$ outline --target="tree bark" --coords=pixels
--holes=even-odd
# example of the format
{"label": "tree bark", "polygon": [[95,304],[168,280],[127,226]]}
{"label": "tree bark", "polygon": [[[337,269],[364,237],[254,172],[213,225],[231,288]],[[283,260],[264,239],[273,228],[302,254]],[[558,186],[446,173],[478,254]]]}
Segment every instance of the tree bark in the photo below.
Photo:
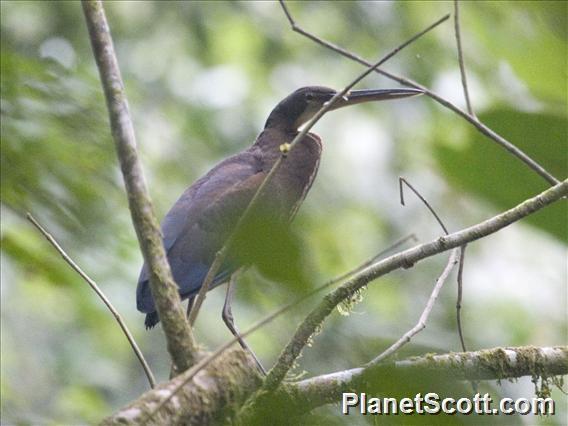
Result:
{"label": "tree bark", "polygon": [[[266,402],[265,411],[259,412],[242,424],[256,424],[260,418],[289,418],[305,415],[315,408],[326,404],[339,402],[343,392],[352,392],[360,388],[366,380],[381,380],[382,374],[388,372],[389,376],[400,374],[405,376],[428,373],[447,381],[511,379],[526,376],[549,377],[568,374],[568,346],[538,348],[530,347],[500,348],[470,352],[429,355],[363,368],[357,368],[318,376],[295,383],[284,383]],[[150,420],[148,416],[171,392],[185,378],[183,374],[145,394],[103,421],[103,425],[173,424],[200,425],[216,424],[234,421],[235,414],[248,396],[258,389],[262,381],[253,359],[238,347],[227,352],[203,370],[189,382]]]}
{"label": "tree bark", "polygon": [[150,285],[166,338],[169,352],[178,372],[184,371],[195,363],[196,349],[191,330],[182,307],[177,285],[173,280],[163,245],[159,224],[155,216],[137,150],[135,135],[124,86],[102,2],[98,0],[83,0],[82,5],[89,32],[92,48],[99,72],[107,104],[112,133],[124,180],[133,223],[144,258],[150,270]]}
{"label": "tree bark", "polygon": [[143,394],[139,398],[102,421],[101,425],[136,425],[140,424],[157,425],[171,425],[175,424],[194,425],[203,425],[223,423],[225,418],[234,414],[249,395],[261,385],[261,378],[255,363],[251,356],[238,347],[226,352],[202,370],[150,418],[150,415],[163,400],[171,394],[173,389],[183,382],[187,373],[183,373],[166,383],[160,384],[154,389]]}

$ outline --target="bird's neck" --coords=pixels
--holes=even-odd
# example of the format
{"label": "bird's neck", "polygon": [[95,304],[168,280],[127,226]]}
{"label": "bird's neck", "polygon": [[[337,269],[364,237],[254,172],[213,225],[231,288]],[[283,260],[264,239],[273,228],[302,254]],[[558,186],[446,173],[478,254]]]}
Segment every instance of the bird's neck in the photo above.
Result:
{"label": "bird's neck", "polygon": [[252,146],[259,148],[265,152],[273,151],[278,155],[280,155],[280,146],[286,143],[290,143],[298,133],[298,130],[288,127],[268,127],[263,130],[256,140],[255,144]]}
{"label": "bird's neck", "polygon": [[293,130],[294,123],[296,120],[297,114],[294,114],[293,111],[288,111],[289,108],[285,108],[285,106],[281,103],[275,107],[269,115],[265,124],[264,130],[272,129],[289,130]]}
{"label": "bird's neck", "polygon": [[[287,128],[278,128],[270,127],[263,130],[252,147],[253,150],[259,150],[267,165],[272,164],[282,155],[281,148],[282,144],[291,143],[299,133],[297,129]],[[319,137],[313,133],[309,133],[297,143],[299,146],[293,151],[299,150],[297,155],[301,155],[300,151],[307,149],[310,151],[317,151],[321,152],[321,142]]]}

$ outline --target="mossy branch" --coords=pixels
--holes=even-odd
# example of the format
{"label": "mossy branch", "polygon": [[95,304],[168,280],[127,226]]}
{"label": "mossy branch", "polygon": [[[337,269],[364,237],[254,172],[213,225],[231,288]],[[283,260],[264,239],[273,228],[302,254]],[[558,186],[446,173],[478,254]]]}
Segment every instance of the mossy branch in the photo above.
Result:
{"label": "mossy branch", "polygon": [[379,381],[387,372],[390,378],[403,374],[406,376],[430,374],[441,380],[490,380],[513,379],[528,376],[541,378],[545,380],[550,377],[568,374],[568,346],[544,347],[525,346],[525,347],[496,348],[477,351],[420,356],[390,363],[384,363],[364,368],[357,368],[319,376],[283,386],[283,390],[276,393],[275,398],[285,398],[288,413],[304,414],[319,406],[340,401],[343,392],[351,392],[355,389],[364,389],[362,383],[368,380]]}
{"label": "mossy branch", "polygon": [[232,411],[236,411],[250,393],[257,389],[261,381],[255,362],[243,349],[237,348],[226,352],[202,370],[184,386],[157,412],[150,417],[156,407],[166,398],[177,389],[191,371],[186,371],[168,382],[159,385],[151,391],[143,394],[136,400],[102,421],[101,425],[137,425],[141,424],[156,425],[176,424],[193,425],[221,424],[226,414]]}
{"label": "mossy branch", "polygon": [[[357,390],[365,380],[381,380],[381,375],[388,370],[388,375],[433,373],[445,380],[496,380],[532,376],[549,377],[568,374],[568,347],[530,347],[499,348],[470,352],[429,355],[388,363],[342,371],[315,377],[295,383],[285,383],[266,401],[271,410],[270,419],[284,415],[289,421],[294,416],[301,416],[321,405],[340,402],[342,392]],[[147,424],[175,424],[198,425],[217,424],[226,421],[235,421],[235,413],[246,397],[259,388],[261,381],[253,359],[241,349],[235,349],[227,352],[192,379]],[[148,419],[148,414],[185,379],[186,372],[148,392],[103,421],[102,425],[139,425]],[[258,418],[254,416],[250,419],[253,423]],[[262,415],[262,409],[254,415]]]}

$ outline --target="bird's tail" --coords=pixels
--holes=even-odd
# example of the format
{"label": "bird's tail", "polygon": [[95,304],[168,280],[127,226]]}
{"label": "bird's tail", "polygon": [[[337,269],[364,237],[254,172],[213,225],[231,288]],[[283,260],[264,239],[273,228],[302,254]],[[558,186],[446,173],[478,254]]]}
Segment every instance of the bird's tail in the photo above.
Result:
{"label": "bird's tail", "polygon": [[153,311],[155,312],[148,313],[145,318],[145,323],[146,329],[150,329],[154,327],[160,320],[157,311]]}

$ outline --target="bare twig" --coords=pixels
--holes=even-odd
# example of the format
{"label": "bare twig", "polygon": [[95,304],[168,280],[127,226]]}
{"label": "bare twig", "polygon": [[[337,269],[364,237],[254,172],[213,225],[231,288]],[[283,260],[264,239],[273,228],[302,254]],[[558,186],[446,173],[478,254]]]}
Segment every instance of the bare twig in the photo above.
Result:
{"label": "bare twig", "polygon": [[141,365],[148,379],[151,388],[155,388],[156,382],[154,376],[135,340],[121,316],[98,286],[95,281],[90,278],[70,257],[63,249],[55,239],[46,229],[42,227],[36,219],[28,212],[26,215],[27,219],[36,227],[47,240],[59,253],[72,269],[76,271],[104,303],[115,318],[126,337]]}
{"label": "bare twig", "polygon": [[507,211],[478,224],[457,232],[448,235],[442,236],[431,242],[419,245],[396,254],[368,267],[326,296],[320,303],[306,318],[300,325],[292,338],[283,350],[273,368],[269,372],[262,388],[267,391],[273,391],[279,385],[309,339],[338,304],[350,297],[358,290],[377,278],[397,269],[412,265],[419,261],[440,253],[479,239],[496,232],[560,199],[568,194],[568,179]]}
{"label": "bare twig", "polygon": [[[425,328],[431,311],[438,296],[449,274],[457,262],[458,249],[452,251],[447,264],[443,271],[437,280],[425,307],[416,325],[408,331],[399,339],[383,352],[366,365],[377,364],[394,353],[411,340],[411,338],[417,334]],[[404,205],[404,197],[403,184],[407,185],[428,209],[435,218],[446,235],[449,235],[445,225],[428,201],[404,178],[399,177],[400,200],[402,205]]]}
{"label": "bare twig", "polygon": [[458,332],[461,345],[463,352],[467,351],[463,335],[463,332],[461,320],[461,313],[463,289],[463,270],[464,266],[465,252],[467,245],[460,246],[460,256],[458,274],[457,281],[458,291],[456,305],[456,313]]}
{"label": "bare twig", "polygon": [[192,333],[184,313],[177,286],[173,280],[163,245],[160,229],[154,213],[153,208],[147,188],[142,167],[138,158],[135,135],[124,87],[103,5],[100,0],[83,0],[82,5],[90,37],[92,48],[99,72],[107,103],[112,133],[121,167],[128,197],[130,211],[141,249],[150,272],[150,286],[167,340],[168,351],[179,372],[186,370],[194,363],[196,351]]}
{"label": "bare twig", "polygon": [[412,339],[411,338],[417,334],[425,328],[427,321],[439,294],[452,269],[458,262],[458,257],[459,249],[454,249],[451,253],[450,257],[446,266],[436,282],[425,308],[422,313],[416,325],[408,331],[398,340],[383,352],[367,364],[367,366],[377,364],[393,354]]}
{"label": "bare twig", "polygon": [[438,215],[432,207],[424,197],[403,177],[399,177],[399,181],[400,201],[403,206],[405,205],[404,198],[403,188],[403,184],[409,187],[414,193],[425,205],[435,218],[443,230],[446,235],[448,234],[448,230]]}
{"label": "bare twig", "polygon": [[247,207],[239,219],[235,228],[222,248],[216,255],[213,263],[210,268],[201,288],[199,293],[202,297],[198,296],[194,310],[191,314],[190,321],[195,318],[207,291],[232,244],[240,228],[249,218],[252,211],[256,206],[265,189],[289,153],[296,145],[311,129],[335,103],[341,99],[357,84],[377,68],[407,46],[448,19],[450,15],[446,15],[435,22],[403,43],[394,48],[364,72],[359,75],[353,80],[343,89],[337,93],[327,102],[317,112],[303,127],[290,143],[286,144],[281,147],[282,153],[269,172],[252,198]]}
{"label": "bare twig", "polygon": [[459,7],[458,0],[454,0],[454,25],[456,41],[457,45],[458,59],[460,70],[461,80],[468,113],[473,117],[476,117],[473,111],[470,99],[466,75],[466,71],[464,61],[461,40],[460,22],[459,15]]}
{"label": "bare twig", "polygon": [[290,146],[294,146],[297,142],[301,140],[325,113],[340,99],[344,97],[353,87],[384,63],[394,56],[401,50],[409,45],[425,34],[432,30],[448,19],[450,15],[449,14],[442,17],[426,28],[413,36],[393,49],[376,62],[370,65],[369,69],[362,73],[341,91],[335,94],[333,98],[324,105],[307,123],[299,134],[294,139],[290,144]]}
{"label": "bare twig", "polygon": [[[408,78],[402,77],[379,68],[374,71],[403,85],[419,89],[443,106],[455,112],[475,127],[480,132],[498,144],[525,163],[525,164],[552,185],[557,185],[560,181],[534,160],[520,149],[485,125],[476,118],[441,96],[422,85]],[[290,23],[292,30],[300,34],[322,46],[332,50],[352,60],[368,67],[372,66],[371,63],[359,56],[341,47],[327,41],[305,30],[296,24],[286,6],[283,0],[279,1]]]}
{"label": "bare twig", "polygon": [[[461,347],[463,352],[466,352],[467,350],[465,343],[462,324],[461,319],[461,305],[463,293],[463,276],[465,257],[465,251],[467,247],[467,244],[460,246],[459,253],[460,253],[459,260],[459,265],[457,277],[457,282],[458,292],[456,304],[456,313],[458,334],[460,341]],[[470,383],[474,394],[478,392],[478,384],[475,380],[471,380]]]}

